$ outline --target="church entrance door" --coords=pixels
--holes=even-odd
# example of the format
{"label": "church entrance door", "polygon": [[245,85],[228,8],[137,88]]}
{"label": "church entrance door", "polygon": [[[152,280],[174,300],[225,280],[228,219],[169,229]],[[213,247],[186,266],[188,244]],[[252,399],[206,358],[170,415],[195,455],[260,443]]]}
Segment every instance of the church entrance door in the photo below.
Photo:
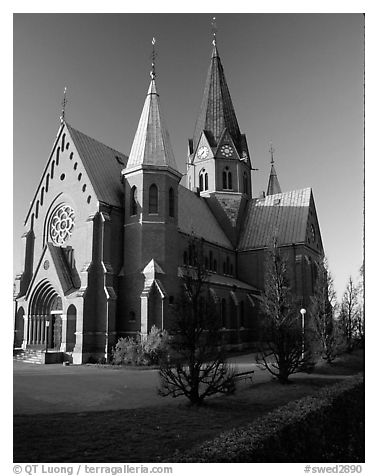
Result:
{"label": "church entrance door", "polygon": [[29,308],[28,323],[28,339],[27,343],[28,347],[44,349],[50,349],[59,350],[62,339],[62,299],[47,280],[43,280],[36,288],[32,296]]}

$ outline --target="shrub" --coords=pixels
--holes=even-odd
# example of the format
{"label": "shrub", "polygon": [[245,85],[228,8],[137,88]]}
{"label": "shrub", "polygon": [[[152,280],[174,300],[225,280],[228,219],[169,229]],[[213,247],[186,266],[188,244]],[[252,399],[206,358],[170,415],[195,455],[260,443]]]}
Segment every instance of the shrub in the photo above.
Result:
{"label": "shrub", "polygon": [[323,389],[317,394],[290,403],[256,420],[248,426],[224,433],[212,441],[205,442],[193,450],[183,454],[177,453],[171,461],[176,462],[313,462],[362,462],[364,458],[364,386],[362,376],[357,376]]}
{"label": "shrub", "polygon": [[116,365],[154,365],[158,364],[159,360],[167,354],[169,336],[167,331],[158,329],[156,326],[153,326],[149,334],[144,337],[139,334],[136,338],[128,337],[119,339],[115,347],[112,351],[112,362]]}

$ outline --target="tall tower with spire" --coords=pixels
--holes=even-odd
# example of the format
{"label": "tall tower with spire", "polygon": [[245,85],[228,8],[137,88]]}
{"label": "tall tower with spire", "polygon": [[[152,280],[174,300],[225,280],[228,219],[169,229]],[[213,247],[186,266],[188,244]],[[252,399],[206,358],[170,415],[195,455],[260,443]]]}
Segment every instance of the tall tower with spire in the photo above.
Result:
{"label": "tall tower with spire", "polygon": [[124,269],[123,276],[124,302],[121,306],[125,311],[124,321],[119,324],[122,332],[141,330],[143,334],[147,333],[153,324],[163,329],[166,315],[168,297],[174,290],[177,284],[178,210],[178,185],[182,175],[178,170],[167,131],[162,118],[159,94],[156,87],[155,56],[154,39],[153,41],[151,80],[127,164],[122,172],[124,181],[125,196],[124,255]]}
{"label": "tall tower with spire", "polygon": [[235,241],[245,203],[252,197],[251,160],[245,134],[241,133],[222,65],[218,49],[216,33],[214,33],[212,53],[199,114],[197,119],[193,136],[189,141],[188,154],[187,185],[189,189],[198,191],[202,196],[210,198],[209,203],[213,211],[224,225],[224,230],[231,240]]}

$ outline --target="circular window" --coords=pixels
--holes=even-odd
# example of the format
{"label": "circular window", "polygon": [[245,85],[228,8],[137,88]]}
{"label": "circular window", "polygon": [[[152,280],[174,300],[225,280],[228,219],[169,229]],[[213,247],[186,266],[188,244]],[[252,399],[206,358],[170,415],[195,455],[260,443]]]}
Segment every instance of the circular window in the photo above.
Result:
{"label": "circular window", "polygon": [[62,205],[55,211],[51,218],[50,223],[50,236],[53,243],[57,245],[63,245],[68,239],[71,235],[73,230],[75,217],[73,209],[67,205]]}

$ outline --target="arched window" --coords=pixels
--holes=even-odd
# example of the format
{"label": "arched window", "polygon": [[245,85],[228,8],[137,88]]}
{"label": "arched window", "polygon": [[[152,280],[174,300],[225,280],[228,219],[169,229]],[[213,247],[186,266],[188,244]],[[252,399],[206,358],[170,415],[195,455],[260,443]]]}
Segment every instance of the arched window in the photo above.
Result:
{"label": "arched window", "polygon": [[175,208],[174,191],[172,187],[169,190],[169,215],[170,217],[174,217],[175,213]]}
{"label": "arched window", "polygon": [[244,301],[241,301],[239,306],[240,308],[240,327],[244,327],[245,323],[244,312]]}
{"label": "arched window", "polygon": [[224,171],[223,169],[222,180],[223,189],[230,190],[232,189],[232,176],[231,172],[228,167],[225,167]]}
{"label": "arched window", "polygon": [[221,319],[222,327],[226,328],[227,326],[227,311],[226,300],[223,298],[222,297],[221,304]]}
{"label": "arched window", "polygon": [[150,214],[154,214],[158,213],[158,189],[156,185],[152,184],[149,189],[149,212]]}
{"label": "arched window", "polygon": [[246,172],[244,172],[243,177],[243,193],[248,194],[248,177]]}
{"label": "arched window", "polygon": [[208,175],[204,168],[202,169],[200,173],[199,178],[200,191],[208,190]]}
{"label": "arched window", "polygon": [[129,314],[129,321],[131,322],[135,322],[136,320],[136,313],[134,311],[130,311]]}
{"label": "arched window", "polygon": [[133,186],[130,193],[130,215],[132,216],[137,214],[138,207],[137,200],[137,190],[136,186]]}

